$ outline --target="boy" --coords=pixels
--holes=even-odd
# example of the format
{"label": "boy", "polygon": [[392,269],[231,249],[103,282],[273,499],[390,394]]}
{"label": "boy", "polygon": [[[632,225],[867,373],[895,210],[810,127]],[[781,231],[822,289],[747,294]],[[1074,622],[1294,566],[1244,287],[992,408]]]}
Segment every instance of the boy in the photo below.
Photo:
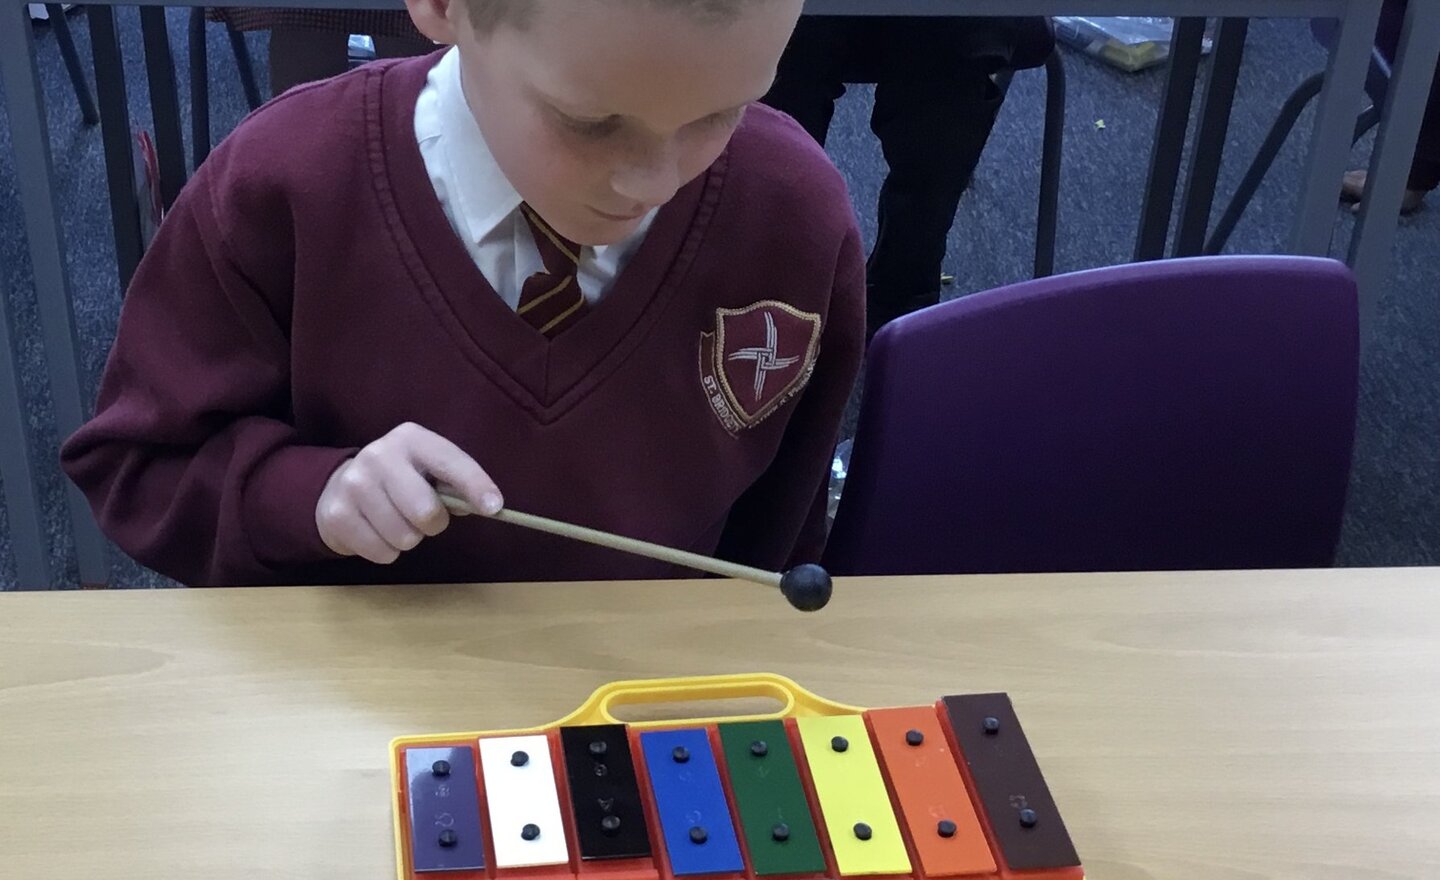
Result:
{"label": "boy", "polygon": [[421,59],[380,63],[291,92],[254,114],[216,150],[175,203],[129,291],[94,418],[66,443],[62,459],[113,540],[140,562],[190,585],[640,578],[693,575],[663,564],[474,517],[453,522],[436,497],[437,486],[485,512],[515,508],[776,570],[815,557],[823,542],[827,466],[863,348],[864,267],[854,215],[840,176],[803,129],[755,101],[766,93],[803,0],[408,0],[418,30],[449,49]]}

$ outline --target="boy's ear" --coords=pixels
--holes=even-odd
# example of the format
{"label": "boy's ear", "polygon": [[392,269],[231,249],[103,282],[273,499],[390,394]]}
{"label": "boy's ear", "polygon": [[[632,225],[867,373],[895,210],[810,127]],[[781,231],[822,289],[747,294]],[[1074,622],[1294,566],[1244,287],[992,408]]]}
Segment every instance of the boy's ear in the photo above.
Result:
{"label": "boy's ear", "polygon": [[464,6],[466,0],[406,0],[407,9],[414,24],[421,34],[439,44],[452,45],[457,42],[456,36],[466,17]]}

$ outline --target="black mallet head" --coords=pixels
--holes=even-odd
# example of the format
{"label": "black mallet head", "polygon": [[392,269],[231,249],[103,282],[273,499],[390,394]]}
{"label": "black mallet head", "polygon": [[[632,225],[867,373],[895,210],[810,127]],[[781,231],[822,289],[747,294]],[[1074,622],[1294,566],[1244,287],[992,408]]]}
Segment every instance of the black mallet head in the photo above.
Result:
{"label": "black mallet head", "polygon": [[816,564],[802,564],[784,573],[781,579],[780,588],[783,594],[794,608],[804,611],[814,611],[825,607],[832,595],[832,578],[825,569]]}

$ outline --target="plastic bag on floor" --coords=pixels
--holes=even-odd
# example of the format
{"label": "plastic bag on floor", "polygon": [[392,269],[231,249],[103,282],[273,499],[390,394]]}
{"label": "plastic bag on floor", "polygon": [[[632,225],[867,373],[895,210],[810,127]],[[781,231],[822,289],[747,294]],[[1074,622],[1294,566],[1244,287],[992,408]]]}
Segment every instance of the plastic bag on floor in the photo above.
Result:
{"label": "plastic bag on floor", "polygon": [[348,38],[348,63],[353,66],[375,60],[376,56],[376,50],[373,38],[367,35],[351,34]]}
{"label": "plastic bag on floor", "polygon": [[[1057,38],[1063,42],[1124,71],[1135,72],[1163,63],[1169,58],[1174,22],[1170,17],[1121,16],[1116,17],[1058,16],[1054,18]],[[1208,28],[1201,51],[1208,54],[1213,44]]]}

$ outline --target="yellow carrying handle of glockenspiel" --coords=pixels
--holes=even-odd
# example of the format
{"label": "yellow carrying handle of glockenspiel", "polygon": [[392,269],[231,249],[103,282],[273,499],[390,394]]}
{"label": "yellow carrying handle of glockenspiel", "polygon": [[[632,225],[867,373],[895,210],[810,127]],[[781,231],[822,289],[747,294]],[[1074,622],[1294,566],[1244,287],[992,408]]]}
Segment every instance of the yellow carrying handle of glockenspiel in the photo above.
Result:
{"label": "yellow carrying handle of glockenspiel", "polygon": [[[558,721],[526,728],[460,733],[453,732],[399,737],[392,741],[392,754],[397,747],[468,739],[481,735],[489,736],[531,734],[555,727],[594,724],[625,724],[637,728],[673,727],[679,725],[705,725],[732,721],[781,719],[794,717],[860,714],[863,710],[824,699],[808,691],[789,678],[772,673],[742,673],[738,674],[616,681],[599,687],[574,711]],[[695,718],[669,718],[626,722],[617,718],[611,710],[625,706],[652,706],[670,703],[693,703],[756,698],[774,699],[782,705],[774,712]]]}
{"label": "yellow carrying handle of glockenspiel", "polygon": [[808,691],[789,678],[771,673],[745,673],[739,674],[624,681],[615,682],[599,688],[574,712],[553,726],[624,723],[613,714],[612,709],[625,706],[654,706],[669,703],[688,703],[765,698],[776,700],[782,707],[769,713],[628,722],[633,728],[672,726],[677,723],[709,724],[741,720],[757,720],[812,716],[855,714],[861,710],[824,699]]}

